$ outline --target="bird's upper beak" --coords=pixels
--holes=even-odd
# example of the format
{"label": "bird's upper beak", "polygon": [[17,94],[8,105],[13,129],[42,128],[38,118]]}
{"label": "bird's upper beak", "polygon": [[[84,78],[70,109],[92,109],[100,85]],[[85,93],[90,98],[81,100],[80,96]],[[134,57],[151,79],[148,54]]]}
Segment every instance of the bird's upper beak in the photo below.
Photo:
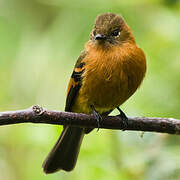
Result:
{"label": "bird's upper beak", "polygon": [[98,35],[95,35],[94,39],[97,40],[105,40],[107,38],[105,36],[101,34],[96,34]]}

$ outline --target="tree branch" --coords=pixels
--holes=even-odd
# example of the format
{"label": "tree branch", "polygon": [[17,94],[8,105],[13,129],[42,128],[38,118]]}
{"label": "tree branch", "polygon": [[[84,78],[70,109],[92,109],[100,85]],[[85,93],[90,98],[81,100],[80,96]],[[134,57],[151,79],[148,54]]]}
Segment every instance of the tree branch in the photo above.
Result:
{"label": "tree branch", "polygon": [[[36,105],[32,107],[24,110],[15,111],[1,112],[0,115],[0,125],[5,125],[21,123],[41,123],[57,125],[69,125],[81,127],[97,128],[98,124],[96,120],[93,115],[90,115],[78,113],[64,112],[47,110],[37,105]],[[173,134],[180,134],[180,120],[179,120],[172,118],[140,117],[129,117],[128,120],[128,124],[125,130],[140,131],[144,131],[157,132]],[[124,129],[124,125],[120,117],[118,116],[103,116],[103,119],[101,123],[100,121],[100,128],[107,129],[117,129],[122,130]]]}

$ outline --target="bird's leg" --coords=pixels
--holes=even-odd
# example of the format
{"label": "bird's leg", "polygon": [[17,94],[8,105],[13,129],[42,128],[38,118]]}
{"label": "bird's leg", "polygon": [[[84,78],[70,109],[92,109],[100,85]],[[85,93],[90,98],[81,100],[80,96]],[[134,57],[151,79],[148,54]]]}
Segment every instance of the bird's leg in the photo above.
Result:
{"label": "bird's leg", "polygon": [[118,116],[121,117],[123,124],[123,130],[122,128],[123,131],[126,130],[126,129],[128,125],[128,119],[124,112],[118,107],[117,108],[120,113]]}
{"label": "bird's leg", "polygon": [[90,106],[92,110],[92,112],[94,116],[97,121],[98,128],[97,130],[98,132],[100,125],[101,120],[102,122],[102,118],[100,114],[98,113],[93,105],[90,105]]}

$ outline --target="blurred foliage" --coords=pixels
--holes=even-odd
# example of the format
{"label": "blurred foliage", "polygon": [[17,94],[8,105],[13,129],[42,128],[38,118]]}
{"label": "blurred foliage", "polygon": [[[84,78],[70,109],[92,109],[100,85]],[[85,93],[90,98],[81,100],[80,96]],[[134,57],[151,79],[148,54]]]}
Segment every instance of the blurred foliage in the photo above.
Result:
{"label": "blurred foliage", "polygon": [[[132,29],[138,44],[145,52],[147,58],[148,70],[146,77],[142,86],[121,108],[130,116],[155,116],[180,118],[180,37],[180,0],[152,0],[148,1],[138,0],[134,1],[116,0],[75,0],[8,0],[10,1],[0,0],[0,80],[1,84],[0,99],[0,111],[21,109],[26,108],[34,104],[39,104],[47,108],[53,109],[64,110],[66,91],[67,84],[74,64],[78,56],[84,47],[84,43],[88,40],[91,29],[95,18],[98,14],[106,12],[112,12],[121,14]],[[180,179],[180,137],[165,134],[147,133],[141,138],[140,133],[134,132],[127,132],[104,130],[98,132],[94,131],[84,138],[78,162],[74,171],[70,173],[62,172],[46,176],[41,169],[41,165],[45,157],[54,144],[61,130],[59,126],[23,124],[24,125],[16,125],[0,127],[0,179],[7,180],[21,180],[42,179],[51,180],[62,179],[67,180],[71,179],[76,180],[82,179],[121,180],[176,180]],[[113,114],[118,114],[116,110]]]}

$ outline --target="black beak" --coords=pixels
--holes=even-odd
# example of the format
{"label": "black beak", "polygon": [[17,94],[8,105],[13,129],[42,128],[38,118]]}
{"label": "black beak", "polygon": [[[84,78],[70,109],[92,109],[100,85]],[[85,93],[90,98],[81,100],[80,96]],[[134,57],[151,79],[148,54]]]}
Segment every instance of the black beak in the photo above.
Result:
{"label": "black beak", "polygon": [[96,34],[98,35],[95,35],[95,40],[105,40],[106,38],[106,37],[100,34]]}

